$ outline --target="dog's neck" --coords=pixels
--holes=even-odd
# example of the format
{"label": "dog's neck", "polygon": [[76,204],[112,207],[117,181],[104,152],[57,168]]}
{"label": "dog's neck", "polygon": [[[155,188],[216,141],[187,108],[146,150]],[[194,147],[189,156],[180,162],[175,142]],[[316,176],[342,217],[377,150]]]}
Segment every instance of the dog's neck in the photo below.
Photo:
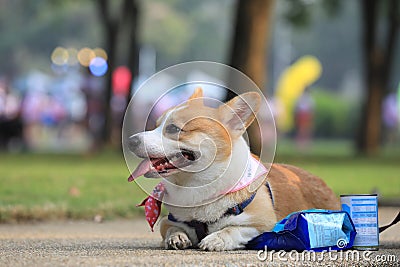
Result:
{"label": "dog's neck", "polygon": [[171,176],[165,184],[166,192],[165,201],[171,203],[184,206],[189,206],[193,205],[206,204],[206,202],[212,201],[221,196],[225,192],[226,192],[236,184],[242,176],[248,162],[249,157],[251,157],[248,145],[242,136],[233,142],[231,156],[222,162],[215,162],[203,171],[194,173],[184,172]]}

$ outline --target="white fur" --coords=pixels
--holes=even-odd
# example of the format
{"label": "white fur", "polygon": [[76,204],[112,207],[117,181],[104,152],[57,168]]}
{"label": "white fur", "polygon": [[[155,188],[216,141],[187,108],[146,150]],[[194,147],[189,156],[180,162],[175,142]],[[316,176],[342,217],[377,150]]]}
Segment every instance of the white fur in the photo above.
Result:
{"label": "white fur", "polygon": [[252,227],[241,227],[227,226],[221,230],[210,234],[203,239],[198,245],[203,250],[215,251],[232,250],[237,249],[244,248],[248,241],[261,233],[258,230]]}

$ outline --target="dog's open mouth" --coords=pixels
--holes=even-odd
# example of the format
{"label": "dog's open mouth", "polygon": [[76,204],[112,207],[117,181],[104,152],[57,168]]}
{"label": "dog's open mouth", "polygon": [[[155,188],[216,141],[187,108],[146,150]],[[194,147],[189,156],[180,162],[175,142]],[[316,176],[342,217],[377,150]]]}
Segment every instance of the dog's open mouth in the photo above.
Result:
{"label": "dog's open mouth", "polygon": [[161,158],[154,158],[152,157],[144,159],[133,172],[128,179],[128,181],[132,181],[136,178],[143,175],[148,178],[153,177],[157,178],[161,176],[165,177],[177,172],[182,168],[187,166],[193,163],[197,158],[196,153],[186,149],[184,149],[179,152],[170,156],[165,157]]}

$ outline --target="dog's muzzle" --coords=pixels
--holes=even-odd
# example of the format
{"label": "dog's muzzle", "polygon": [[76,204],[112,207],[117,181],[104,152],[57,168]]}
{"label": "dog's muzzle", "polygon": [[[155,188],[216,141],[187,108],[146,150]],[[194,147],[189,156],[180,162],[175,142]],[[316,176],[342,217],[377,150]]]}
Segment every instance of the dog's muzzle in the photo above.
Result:
{"label": "dog's muzzle", "polygon": [[130,136],[128,140],[128,147],[131,152],[135,152],[139,146],[140,146],[142,142],[141,143],[141,138],[137,135],[132,135],[134,136]]}

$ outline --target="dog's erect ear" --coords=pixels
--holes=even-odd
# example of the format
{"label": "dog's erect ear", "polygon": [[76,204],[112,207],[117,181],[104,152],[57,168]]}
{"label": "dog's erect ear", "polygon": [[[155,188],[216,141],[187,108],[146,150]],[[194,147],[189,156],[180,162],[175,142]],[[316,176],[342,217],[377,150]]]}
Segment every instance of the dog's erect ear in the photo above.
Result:
{"label": "dog's erect ear", "polygon": [[197,87],[194,92],[189,99],[190,100],[197,98],[199,98],[203,97],[203,91],[201,87]]}
{"label": "dog's erect ear", "polygon": [[197,87],[194,92],[190,97],[188,101],[190,105],[191,104],[203,105],[204,101],[203,100],[203,91],[201,87]]}
{"label": "dog's erect ear", "polygon": [[225,104],[221,105],[219,108],[219,113],[220,119],[223,123],[234,136],[238,136],[242,135],[248,126],[252,123],[255,118],[255,115],[258,111],[260,107],[261,99],[260,95],[255,92],[249,92],[240,95],[234,98]]}

